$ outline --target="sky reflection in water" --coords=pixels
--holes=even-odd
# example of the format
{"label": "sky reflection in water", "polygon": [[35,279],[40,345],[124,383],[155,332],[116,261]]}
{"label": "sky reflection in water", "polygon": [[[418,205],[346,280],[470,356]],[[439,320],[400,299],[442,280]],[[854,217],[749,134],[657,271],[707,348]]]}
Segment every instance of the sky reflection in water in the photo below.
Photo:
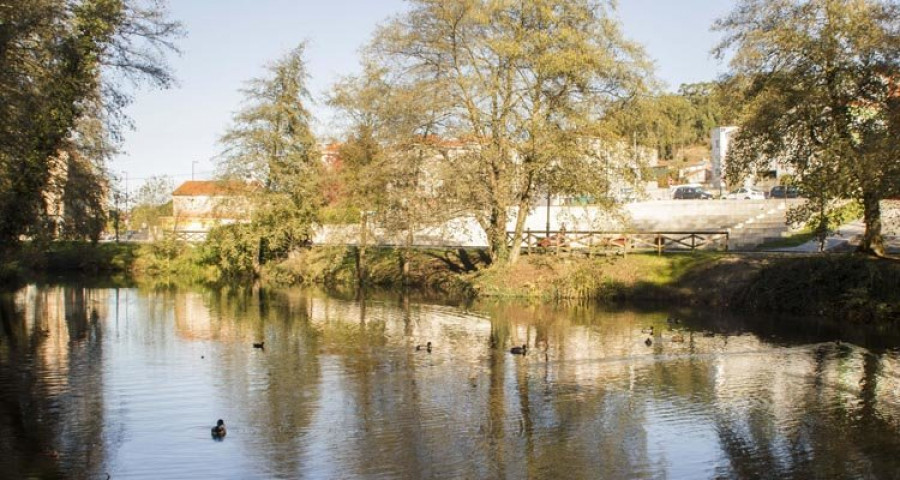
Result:
{"label": "sky reflection in water", "polygon": [[[900,472],[900,354],[884,347],[898,344],[896,332],[789,322],[774,318],[740,319],[698,312],[606,312],[587,306],[545,306],[487,302],[461,307],[436,305],[396,296],[343,299],[301,289],[265,293],[186,290],[91,289],[69,285],[25,288],[0,300],[3,330],[0,340],[0,441],[3,447],[0,470],[16,477],[111,478],[196,478],[211,475],[228,478],[778,478],[891,478]],[[212,441],[209,428],[223,417],[229,433],[222,442]],[[509,354],[510,347],[525,344],[530,348],[526,356]],[[651,347],[640,330],[655,326]],[[432,353],[414,348],[429,341],[435,344]],[[665,319],[674,313],[685,319],[674,326]],[[251,345],[265,340],[264,351]]]}

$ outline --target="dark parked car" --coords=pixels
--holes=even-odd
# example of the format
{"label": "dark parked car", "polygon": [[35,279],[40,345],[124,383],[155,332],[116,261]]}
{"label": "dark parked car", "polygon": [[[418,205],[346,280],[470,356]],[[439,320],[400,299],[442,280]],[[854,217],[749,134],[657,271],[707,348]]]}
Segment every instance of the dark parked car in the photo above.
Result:
{"label": "dark parked car", "polygon": [[769,198],[799,198],[799,190],[794,186],[775,186],[770,190]]}
{"label": "dark parked car", "polygon": [[673,199],[709,199],[713,198],[713,195],[699,187],[689,186],[681,186],[676,189],[673,195]]}

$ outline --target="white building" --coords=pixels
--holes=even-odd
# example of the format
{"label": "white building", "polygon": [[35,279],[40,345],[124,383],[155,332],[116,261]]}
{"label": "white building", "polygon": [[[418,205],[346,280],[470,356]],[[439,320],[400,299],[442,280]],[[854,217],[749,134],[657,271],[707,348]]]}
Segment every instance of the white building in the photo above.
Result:
{"label": "white building", "polygon": [[716,127],[711,130],[711,144],[712,148],[711,157],[711,177],[710,181],[712,189],[720,189],[726,186],[724,179],[727,155],[733,136],[738,132],[738,127],[734,126],[725,126],[721,127]]}
{"label": "white building", "polygon": [[173,217],[169,219],[167,228],[176,233],[189,233],[196,234],[197,238],[191,238],[199,240],[212,228],[219,225],[248,221],[251,209],[248,194],[252,192],[252,187],[242,182],[224,181],[186,181],[173,192]]}
{"label": "white building", "polygon": [[[739,127],[733,126],[714,127],[711,131],[711,143],[712,147],[711,164],[711,187],[716,188],[728,187],[724,178],[727,165],[727,156]],[[763,187],[767,188],[778,184],[780,178],[784,175],[794,175],[795,171],[788,163],[777,159],[769,159],[767,164],[757,166],[758,170],[740,182],[736,182],[745,187]]]}

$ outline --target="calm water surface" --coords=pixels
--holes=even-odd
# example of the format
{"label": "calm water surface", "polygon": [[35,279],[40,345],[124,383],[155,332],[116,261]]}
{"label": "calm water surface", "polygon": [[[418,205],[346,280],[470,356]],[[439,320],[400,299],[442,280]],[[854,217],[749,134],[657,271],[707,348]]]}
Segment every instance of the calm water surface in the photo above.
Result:
{"label": "calm water surface", "polygon": [[[898,332],[768,318],[736,318],[697,311],[606,311],[584,306],[553,306],[493,303],[453,306],[388,295],[344,299],[306,290],[260,291],[153,290],[95,288],[71,284],[60,286],[30,286],[0,297],[0,478],[404,478],[900,478],[900,356]],[[222,417],[229,431],[224,441],[213,441],[209,430]],[[512,355],[510,347],[527,343],[528,355]],[[673,314],[684,320],[671,326],[666,319]],[[431,340],[433,351],[415,350]],[[652,324],[655,334],[641,333]]]}

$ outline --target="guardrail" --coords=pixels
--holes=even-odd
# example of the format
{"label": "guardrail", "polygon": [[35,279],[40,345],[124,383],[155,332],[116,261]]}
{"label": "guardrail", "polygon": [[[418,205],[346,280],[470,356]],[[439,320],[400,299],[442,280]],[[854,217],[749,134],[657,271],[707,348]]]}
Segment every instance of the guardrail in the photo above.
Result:
{"label": "guardrail", "polygon": [[[589,255],[614,252],[625,254],[632,251],[655,251],[659,254],[669,251],[721,250],[728,251],[730,233],[724,230],[710,231],[669,231],[649,232],[627,231],[580,231],[552,230],[548,232],[526,230],[520,239],[519,246],[525,253],[556,253],[576,251],[584,252]],[[188,242],[203,242],[209,232],[197,230],[166,231],[166,237]],[[432,248],[449,247],[449,245],[411,245],[412,248]],[[514,232],[507,232],[507,244],[512,248],[514,244]],[[389,245],[370,245],[384,247]]]}
{"label": "guardrail", "polygon": [[[630,251],[655,251],[659,254],[668,251],[722,250],[728,251],[729,231],[670,231],[648,232],[626,231],[615,232],[611,231],[576,231],[556,230],[535,232],[530,230],[523,232],[518,244],[525,253],[555,253],[575,251],[582,251],[589,255],[612,252],[626,254]],[[507,242],[510,247],[515,248],[515,232],[507,232]]]}
{"label": "guardrail", "polygon": [[166,231],[165,234],[166,238],[174,238],[177,240],[192,243],[199,243],[204,241],[207,237],[208,231],[198,230],[179,230],[175,231]]}

